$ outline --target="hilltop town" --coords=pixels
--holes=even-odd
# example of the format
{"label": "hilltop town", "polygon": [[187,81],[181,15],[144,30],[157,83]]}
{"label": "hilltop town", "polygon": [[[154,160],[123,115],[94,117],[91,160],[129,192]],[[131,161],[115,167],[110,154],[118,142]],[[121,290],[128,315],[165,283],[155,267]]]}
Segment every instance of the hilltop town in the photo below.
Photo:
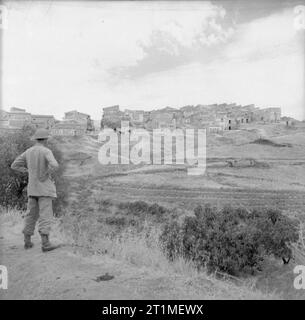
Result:
{"label": "hilltop town", "polygon": [[221,104],[199,105],[190,105],[179,108],[167,107],[150,111],[125,109],[121,110],[119,105],[112,106],[103,108],[103,114],[101,120],[97,122],[93,121],[90,115],[76,110],[65,112],[63,120],[56,120],[53,115],[42,115],[32,114],[23,109],[13,107],[8,111],[0,110],[0,128],[5,129],[19,129],[26,125],[31,125],[37,128],[46,128],[50,130],[53,135],[65,135],[67,136],[82,135],[98,131],[104,128],[119,128],[122,121],[129,121],[130,127],[139,128],[144,128],[148,130],[159,128],[206,128],[208,132],[220,132],[226,130],[233,130],[238,129],[241,125],[255,122],[264,123],[278,123],[285,120],[286,125],[290,125],[292,118],[281,118],[281,107],[269,107],[261,109],[253,104],[243,106],[232,103],[230,104],[225,103]]}
{"label": "hilltop town", "polygon": [[12,107],[9,112],[0,109],[0,128],[9,130],[20,129],[25,126],[29,125],[38,128],[45,128],[51,131],[53,135],[75,136],[83,135],[89,132],[94,131],[94,125],[93,121],[90,116],[90,115],[76,111],[76,110],[67,112],[64,114],[64,118],[60,121],[55,119],[53,115],[32,114],[23,109]]}
{"label": "hilltop town", "polygon": [[271,123],[280,122],[281,118],[281,108],[277,107],[272,107],[261,109],[257,107],[253,104],[244,106],[238,105],[235,103],[230,104],[224,103],[223,104],[201,105],[191,106],[193,105],[185,106],[179,109],[168,107],[161,109],[151,111],[135,110],[126,109],[121,111],[119,105],[103,108],[103,115],[101,127],[110,127],[114,128],[119,126],[122,120],[129,121],[132,127],[138,127],[147,129],[166,128],[206,128],[210,132],[217,132],[225,130],[230,130],[237,129],[240,124],[244,124],[256,121],[266,122]]}

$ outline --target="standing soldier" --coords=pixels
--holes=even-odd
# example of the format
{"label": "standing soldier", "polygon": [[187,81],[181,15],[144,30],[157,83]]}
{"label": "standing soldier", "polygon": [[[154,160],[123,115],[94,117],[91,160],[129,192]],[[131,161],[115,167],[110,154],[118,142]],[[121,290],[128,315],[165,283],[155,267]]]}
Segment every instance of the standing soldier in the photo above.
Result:
{"label": "standing soldier", "polygon": [[51,178],[51,174],[58,168],[58,164],[51,150],[46,147],[46,144],[49,137],[49,132],[45,129],[38,129],[31,139],[36,141],[35,145],[27,150],[19,156],[16,159],[11,166],[12,169],[22,172],[27,172],[29,180],[27,190],[28,197],[27,212],[25,218],[23,233],[24,233],[24,248],[27,249],[34,247],[31,241],[31,237],[34,233],[36,223],[38,219],[38,230],[40,234],[42,242],[42,251],[45,252],[58,248],[58,246],[52,245],[49,240],[49,236],[53,215],[52,203],[53,199],[57,197],[55,184]]}

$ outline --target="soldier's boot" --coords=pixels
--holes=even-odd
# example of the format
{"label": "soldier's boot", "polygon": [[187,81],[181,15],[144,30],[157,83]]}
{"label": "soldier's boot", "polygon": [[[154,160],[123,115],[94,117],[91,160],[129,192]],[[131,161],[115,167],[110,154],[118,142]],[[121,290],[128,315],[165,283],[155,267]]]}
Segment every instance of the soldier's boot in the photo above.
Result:
{"label": "soldier's boot", "polygon": [[50,243],[49,239],[49,235],[43,234],[41,234],[42,244],[42,251],[45,252],[51,251],[56,249],[60,247],[60,245],[54,245]]}
{"label": "soldier's boot", "polygon": [[25,234],[24,235],[24,247],[25,249],[29,249],[33,247],[34,245],[31,241],[31,235]]}

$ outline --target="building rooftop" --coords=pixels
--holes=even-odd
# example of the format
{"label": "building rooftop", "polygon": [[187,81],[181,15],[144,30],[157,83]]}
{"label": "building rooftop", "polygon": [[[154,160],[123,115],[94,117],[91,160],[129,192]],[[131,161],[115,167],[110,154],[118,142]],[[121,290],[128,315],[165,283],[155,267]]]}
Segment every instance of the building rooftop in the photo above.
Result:
{"label": "building rooftop", "polygon": [[32,117],[41,118],[54,118],[54,116],[52,115],[40,115],[32,114]]}
{"label": "building rooftop", "polygon": [[88,116],[89,116],[91,115],[81,112],[80,112],[76,110],[72,110],[72,111],[65,112],[65,116],[66,114],[75,113],[83,115]]}
{"label": "building rooftop", "polygon": [[24,109],[13,107],[11,107],[10,110],[11,113],[16,113],[16,112],[20,113],[24,113],[27,111]]}

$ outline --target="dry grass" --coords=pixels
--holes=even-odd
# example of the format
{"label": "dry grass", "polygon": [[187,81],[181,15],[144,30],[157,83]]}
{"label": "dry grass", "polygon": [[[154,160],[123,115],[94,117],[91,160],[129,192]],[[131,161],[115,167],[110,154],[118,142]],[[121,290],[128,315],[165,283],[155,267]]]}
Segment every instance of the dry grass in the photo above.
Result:
{"label": "dry grass", "polygon": [[[205,271],[198,271],[192,263],[180,258],[172,262],[168,261],[163,254],[159,242],[159,236],[160,230],[147,222],[140,233],[136,233],[131,229],[126,229],[118,235],[114,236],[106,225],[102,228],[95,228],[91,221],[87,221],[77,222],[76,219],[70,216],[65,216],[60,219],[56,219],[52,231],[52,238],[57,242],[63,243],[67,246],[72,246],[78,254],[89,254],[98,260],[103,260],[105,255],[116,261],[120,261],[123,265],[127,263],[139,269],[140,274],[144,269],[151,275],[156,275],[163,278],[172,280],[181,292],[185,292],[187,296],[199,299],[278,299],[281,297],[273,293],[263,293],[255,288],[256,284],[255,279],[241,280],[231,277],[223,276],[220,280],[219,275],[212,274],[208,275]],[[22,212],[13,209],[11,210],[1,210],[0,218],[1,224],[7,228],[19,229],[22,222]]]}
{"label": "dry grass", "polygon": [[280,296],[272,292],[262,292],[256,288],[256,282],[255,278],[241,280],[227,275],[213,274],[208,275],[204,270],[199,271],[191,261],[187,261],[182,258],[178,258],[172,262],[167,259],[163,253],[159,240],[160,229],[146,221],[142,232],[136,232],[131,228],[127,228],[117,235],[113,235],[111,228],[106,225],[95,228],[91,221],[87,221],[77,222],[70,217],[65,217],[54,227],[54,233],[57,239],[73,246],[79,254],[88,254],[88,252],[97,259],[102,259],[105,255],[124,264],[129,264],[141,270],[148,270],[150,274],[157,274],[162,277],[175,278],[182,290],[187,290],[189,295],[200,298],[205,290],[209,291],[204,293],[204,299],[280,299]]}

